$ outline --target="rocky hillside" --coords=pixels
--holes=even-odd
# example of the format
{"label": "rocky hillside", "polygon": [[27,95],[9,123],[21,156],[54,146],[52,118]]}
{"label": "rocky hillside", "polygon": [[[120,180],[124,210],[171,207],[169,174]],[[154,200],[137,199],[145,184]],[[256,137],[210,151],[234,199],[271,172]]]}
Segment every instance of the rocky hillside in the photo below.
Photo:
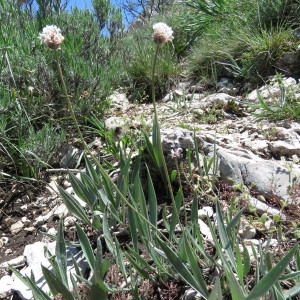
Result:
{"label": "rocky hillside", "polygon": [[[250,254],[251,260],[255,260],[252,249],[260,247],[283,254],[299,241],[300,235],[299,222],[300,218],[300,172],[299,163],[300,151],[300,123],[289,119],[271,121],[263,117],[268,112],[264,106],[254,106],[262,102],[269,107],[279,107],[283,97],[283,86],[286,95],[300,96],[300,87],[293,78],[284,78],[281,84],[274,78],[269,83],[252,92],[246,97],[234,96],[234,87],[224,79],[219,84],[219,91],[215,93],[207,92],[201,84],[193,85],[188,82],[181,82],[157,104],[164,153],[170,173],[179,163],[183,173],[187,170],[188,153],[192,150],[193,181],[184,185],[189,191],[201,186],[201,182],[205,181],[207,189],[200,192],[201,198],[198,214],[200,230],[206,242],[214,244],[206,218],[213,218],[214,212],[213,198],[217,196],[209,187],[213,180],[218,181],[218,194],[224,211],[229,209],[234,200],[246,208],[242,216],[239,234],[241,244],[246,245]],[[8,266],[12,265],[29,276],[32,271],[43,290],[48,291],[40,267],[41,263],[50,266],[43,254],[43,248],[46,244],[53,253],[56,245],[48,236],[56,234],[58,220],[63,217],[65,230],[69,239],[73,240],[75,236],[74,223],[77,219],[69,214],[57,191],[56,185],[59,184],[72,194],[72,188],[64,175],[52,176],[51,181],[43,193],[36,197],[29,192],[22,190],[22,186],[15,186],[16,195],[13,205],[6,208],[1,220],[0,261],[0,299],[31,299],[31,291],[10,272]],[[130,103],[124,94],[116,92],[111,96],[111,108],[105,120],[106,131],[114,133],[114,140],[118,141],[128,134],[135,137],[137,144],[141,130],[151,129],[153,117],[153,107],[150,103],[136,104]],[[207,175],[202,177],[197,162],[197,156],[203,163],[203,156],[214,161]],[[175,292],[180,299],[198,299],[192,289],[186,287],[183,292]],[[107,146],[103,140],[96,138],[93,149],[97,155]],[[82,258],[82,253],[72,249],[73,254],[83,270],[88,267]],[[111,176],[118,177],[118,169]],[[186,174],[180,174],[184,181]],[[269,236],[273,231],[273,237],[268,240]],[[49,234],[44,236],[39,231]],[[171,293],[169,289],[166,294]]]}

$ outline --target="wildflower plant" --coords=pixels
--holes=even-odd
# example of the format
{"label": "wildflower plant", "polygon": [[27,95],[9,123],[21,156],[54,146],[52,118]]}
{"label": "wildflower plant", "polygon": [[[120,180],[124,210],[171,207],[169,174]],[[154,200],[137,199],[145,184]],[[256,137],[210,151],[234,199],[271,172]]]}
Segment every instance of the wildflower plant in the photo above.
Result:
{"label": "wildflower plant", "polygon": [[[160,47],[173,40],[173,30],[162,22],[153,26],[154,31],[153,38],[156,48],[152,72],[152,99],[154,110],[152,144],[144,133],[149,152],[160,171],[173,206],[169,217],[163,212],[160,221],[155,190],[150,173],[146,165],[146,177],[147,195],[143,187],[140,176],[141,160],[141,152],[133,162],[124,149],[120,149],[120,172],[117,184],[110,178],[99,161],[92,153],[84,140],[70,101],[60,65],[59,54],[63,38],[59,29],[54,27],[43,30],[41,40],[53,51],[56,58],[58,71],[67,104],[85,151],[86,170],[81,173],[79,178],[69,172],[69,178],[75,194],[87,205],[85,209],[76,198],[59,187],[60,194],[70,213],[78,219],[75,225],[80,246],[90,269],[89,277],[85,278],[74,259],[76,274],[70,276],[72,283],[68,282],[66,267],[66,242],[63,235],[63,221],[59,223],[55,256],[48,253],[53,271],[42,268],[44,276],[54,298],[74,299],[108,299],[112,293],[131,293],[134,299],[139,299],[140,285],[141,280],[147,280],[156,286],[170,278],[180,278],[201,295],[205,299],[222,299],[230,294],[232,300],[249,299],[258,299],[270,292],[277,299],[288,299],[300,292],[299,276],[300,264],[300,255],[296,244],[275,266],[271,262],[271,255],[268,251],[256,253],[256,273],[250,275],[254,277],[255,285],[250,291],[246,278],[250,271],[250,259],[246,249],[240,250],[236,232],[243,209],[237,212],[235,216],[226,216],[222,213],[220,203],[216,199],[216,222],[208,218],[208,223],[212,238],[211,243],[215,250],[212,255],[206,251],[204,238],[198,225],[198,196],[196,190],[191,207],[191,219],[186,218],[183,227],[179,217],[180,209],[185,206],[182,188],[174,195],[163,152],[154,91],[155,68]],[[12,268],[13,272],[27,285],[31,288],[36,299],[52,299],[38,288],[33,277],[22,277],[17,270]],[[112,263],[117,266],[119,277],[123,282],[122,287],[106,282]],[[283,292],[278,280],[288,279],[295,279],[295,286],[287,292]],[[96,249],[93,249],[92,244],[84,230],[82,224],[87,225],[96,233]],[[215,174],[211,175],[209,170],[214,167],[214,160],[204,162],[205,176],[214,178]],[[122,233],[122,228],[130,241],[125,247],[121,247],[118,237]],[[296,259],[296,271],[286,271],[286,275],[282,275],[295,255]],[[103,252],[102,240],[104,242],[111,258],[110,261]],[[150,259],[140,255],[140,243],[142,245]],[[220,274],[213,278],[206,275],[207,270]],[[181,226],[179,235],[174,234],[177,223]],[[173,153],[174,157],[180,155],[178,151]],[[164,225],[164,232],[160,229]],[[147,300],[150,295],[145,295]]]}

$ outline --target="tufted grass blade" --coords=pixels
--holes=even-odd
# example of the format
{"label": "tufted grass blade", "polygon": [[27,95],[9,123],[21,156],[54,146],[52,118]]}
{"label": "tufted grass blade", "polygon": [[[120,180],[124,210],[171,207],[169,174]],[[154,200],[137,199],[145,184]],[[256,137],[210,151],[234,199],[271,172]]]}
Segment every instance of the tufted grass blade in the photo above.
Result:
{"label": "tufted grass blade", "polygon": [[245,299],[246,300],[253,300],[263,296],[267,293],[274,284],[275,281],[279,278],[281,274],[285,269],[291,260],[293,256],[298,248],[298,247],[297,243],[275,266],[257,283],[249,294]]}

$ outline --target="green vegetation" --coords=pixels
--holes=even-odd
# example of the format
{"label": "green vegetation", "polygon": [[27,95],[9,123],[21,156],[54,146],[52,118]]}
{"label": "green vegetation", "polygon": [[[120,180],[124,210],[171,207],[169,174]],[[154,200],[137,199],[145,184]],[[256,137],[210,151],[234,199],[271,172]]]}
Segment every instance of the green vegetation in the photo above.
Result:
{"label": "green vegetation", "polygon": [[[179,162],[180,150],[173,152],[176,169],[168,170],[162,148],[155,98],[164,95],[183,74],[211,85],[225,74],[238,81],[256,84],[275,72],[277,59],[285,52],[295,51],[298,45],[296,34],[299,24],[299,2],[286,0],[271,1],[193,0],[167,8],[164,14],[154,17],[143,27],[124,32],[120,10],[104,0],[93,0],[94,11],[75,9],[71,12],[64,10],[60,1],[38,1],[38,10],[33,13],[28,5],[0,0],[0,21],[11,26],[1,26],[0,103],[0,174],[3,178],[44,179],[43,170],[58,164],[58,154],[64,143],[70,143],[75,135],[85,153],[81,166],[86,166],[79,178],[69,171],[68,177],[77,197],[87,204],[85,209],[73,195],[58,187],[62,199],[71,214],[77,218],[76,227],[78,242],[65,241],[62,219],[58,226],[56,253],[46,253],[53,270],[43,269],[43,274],[50,288],[51,296],[38,289],[34,277],[22,277],[17,269],[11,269],[31,289],[36,299],[119,299],[123,298],[147,299],[148,290],[171,284],[192,288],[206,299],[291,299],[300,293],[300,253],[297,243],[279,257],[271,249],[269,236],[265,247],[239,247],[238,231],[244,209],[238,200],[237,192],[232,190],[228,212],[222,212],[220,201],[224,193],[217,180],[217,154],[210,158],[199,156],[197,141],[194,149],[188,149],[185,160]],[[109,95],[119,88],[125,88],[132,102],[152,101],[155,112],[151,140],[148,132],[141,133],[141,143],[133,142],[132,136],[125,136],[116,143],[112,133],[106,133],[103,123],[109,104]],[[259,107],[263,109],[267,118],[299,118],[298,99],[286,99],[284,95],[273,109],[260,98]],[[88,143],[97,134],[106,139],[106,151],[118,161],[119,176],[116,184],[106,172],[114,166],[94,156]],[[65,38],[60,50],[49,51],[37,38],[43,27],[52,24],[60,27]],[[82,273],[73,258],[76,272],[68,281],[66,244],[82,249],[90,271],[89,277]],[[159,46],[151,41],[152,23],[165,20],[174,30],[174,42]],[[215,207],[216,223],[207,218],[211,237],[205,241],[198,225],[198,210],[200,200]],[[216,108],[205,115],[203,121],[214,123],[224,116]],[[158,190],[155,179],[157,173],[165,185],[166,191]],[[240,111],[235,102],[229,102],[225,108],[230,112]],[[123,282],[122,287],[112,280],[112,268],[118,275],[117,282]],[[293,234],[299,237],[299,231],[293,223]],[[131,154],[135,149],[139,153],[132,159]],[[194,169],[191,163],[192,159],[198,164]],[[250,260],[250,248],[255,261]]]}

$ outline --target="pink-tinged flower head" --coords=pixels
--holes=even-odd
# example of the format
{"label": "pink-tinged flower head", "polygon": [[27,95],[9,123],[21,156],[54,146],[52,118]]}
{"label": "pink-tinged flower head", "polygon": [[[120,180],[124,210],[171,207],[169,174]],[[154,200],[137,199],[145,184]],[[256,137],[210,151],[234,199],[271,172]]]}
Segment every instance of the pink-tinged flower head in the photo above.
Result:
{"label": "pink-tinged flower head", "polygon": [[55,50],[60,48],[60,46],[64,39],[64,37],[62,36],[60,28],[54,25],[49,25],[45,27],[44,27],[42,31],[39,35],[39,40],[40,38],[41,42],[48,46],[50,49]]}
{"label": "pink-tinged flower head", "polygon": [[153,36],[153,41],[157,44],[161,44],[166,43],[173,40],[173,30],[167,25],[164,23],[160,22],[154,24],[153,27],[154,32],[152,38]]}

